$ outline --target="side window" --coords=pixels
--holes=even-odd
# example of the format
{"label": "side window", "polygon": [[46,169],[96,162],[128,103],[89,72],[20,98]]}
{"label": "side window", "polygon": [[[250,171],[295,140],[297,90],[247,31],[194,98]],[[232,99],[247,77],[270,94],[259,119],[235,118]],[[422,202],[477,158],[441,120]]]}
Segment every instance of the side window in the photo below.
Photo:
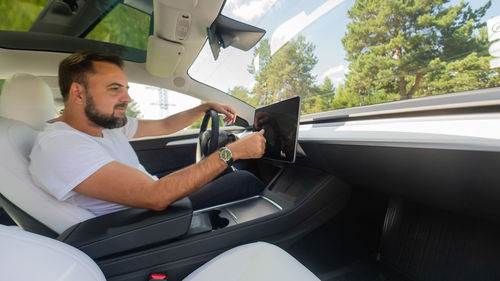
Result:
{"label": "side window", "polygon": [[[129,83],[130,88],[129,93],[132,100],[127,110],[127,115],[142,119],[161,119],[166,117],[197,106],[201,104],[201,100],[190,96],[166,89],[133,83]],[[201,124],[201,119],[188,128],[198,128]]]}

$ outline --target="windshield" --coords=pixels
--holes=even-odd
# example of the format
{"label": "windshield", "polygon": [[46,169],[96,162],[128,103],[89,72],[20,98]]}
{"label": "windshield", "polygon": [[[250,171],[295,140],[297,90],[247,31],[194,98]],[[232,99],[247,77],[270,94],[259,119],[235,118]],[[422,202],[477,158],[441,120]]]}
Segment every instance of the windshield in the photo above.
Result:
{"label": "windshield", "polygon": [[500,42],[492,43],[500,37],[500,1],[475,0],[471,1],[421,0],[409,1],[313,0],[309,1],[289,0],[228,0],[221,14],[264,29],[268,32],[253,49],[247,52],[232,48],[222,49],[216,62],[207,43],[189,71],[191,77],[228,93],[256,107],[262,106],[295,96],[301,96],[303,114],[455,92],[500,86],[499,62],[500,52]]}

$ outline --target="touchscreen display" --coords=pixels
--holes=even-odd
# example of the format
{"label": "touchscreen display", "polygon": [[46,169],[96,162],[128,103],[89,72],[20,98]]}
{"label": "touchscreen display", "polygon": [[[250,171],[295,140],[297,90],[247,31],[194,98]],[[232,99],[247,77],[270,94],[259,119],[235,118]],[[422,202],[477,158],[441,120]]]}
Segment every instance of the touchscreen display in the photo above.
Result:
{"label": "touchscreen display", "polygon": [[266,146],[264,158],[288,162],[295,162],[299,117],[300,119],[300,97],[298,96],[280,102],[256,109],[254,119],[254,131],[265,130],[264,135],[266,139]]}

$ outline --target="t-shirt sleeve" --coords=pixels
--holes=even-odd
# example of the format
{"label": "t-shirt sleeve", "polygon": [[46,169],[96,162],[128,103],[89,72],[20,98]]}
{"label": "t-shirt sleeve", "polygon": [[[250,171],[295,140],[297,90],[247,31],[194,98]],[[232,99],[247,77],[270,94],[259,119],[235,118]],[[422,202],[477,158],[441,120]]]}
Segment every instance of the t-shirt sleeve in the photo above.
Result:
{"label": "t-shirt sleeve", "polygon": [[138,119],[131,117],[127,116],[127,121],[126,125],[120,128],[119,128],[122,132],[129,140],[132,139],[135,134],[137,130],[138,124]]}
{"label": "t-shirt sleeve", "polygon": [[103,166],[114,160],[111,156],[94,141],[89,137],[84,136],[77,134],[72,133],[53,136],[42,139],[33,149],[30,156],[31,159],[29,169],[36,184],[59,200],[65,200],[71,196],[75,187]]}

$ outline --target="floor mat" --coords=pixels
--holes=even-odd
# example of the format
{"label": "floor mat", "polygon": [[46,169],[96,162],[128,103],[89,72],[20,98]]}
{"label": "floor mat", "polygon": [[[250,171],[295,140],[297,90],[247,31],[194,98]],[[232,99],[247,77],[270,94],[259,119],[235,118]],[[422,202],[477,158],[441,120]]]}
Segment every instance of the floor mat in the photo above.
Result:
{"label": "floor mat", "polygon": [[388,268],[374,259],[366,260],[354,263],[341,269],[336,270],[329,273],[318,276],[321,280],[326,281],[401,281],[405,280],[403,276],[399,274],[395,271]]}
{"label": "floor mat", "polygon": [[385,221],[381,245],[381,260],[411,280],[418,281],[457,281],[476,280],[487,281],[500,279],[500,227],[498,223],[479,219],[426,206],[407,202],[400,200],[393,200],[389,206]]}

